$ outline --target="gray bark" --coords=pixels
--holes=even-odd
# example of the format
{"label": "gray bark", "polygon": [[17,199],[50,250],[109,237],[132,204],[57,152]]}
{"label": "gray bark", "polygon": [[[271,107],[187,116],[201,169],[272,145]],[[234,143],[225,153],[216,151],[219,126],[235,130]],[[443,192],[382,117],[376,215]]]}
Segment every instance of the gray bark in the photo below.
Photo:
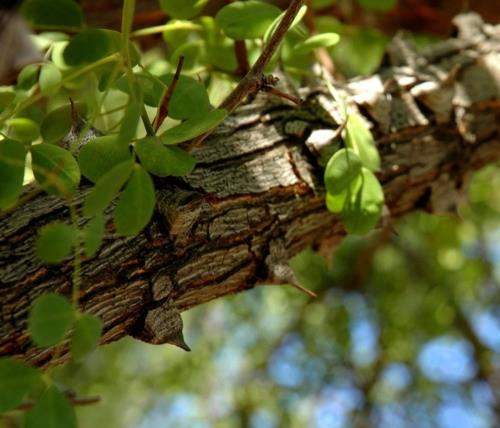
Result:
{"label": "gray bark", "polygon": [[[144,324],[148,314],[161,306],[181,311],[214,299],[251,288],[260,283],[281,282],[273,267],[310,245],[316,248],[337,242],[345,233],[337,215],[329,214],[324,205],[322,156],[338,147],[341,138],[324,139],[324,133],[334,135],[344,120],[327,89],[317,83],[303,90],[304,104],[296,107],[262,96],[238,110],[199,147],[193,150],[198,162],[193,174],[181,179],[162,179],[157,181],[157,207],[152,221],[139,236],[128,238],[113,237],[111,223],[107,225],[109,236],[96,257],[83,263],[80,308],[100,316],[105,326],[102,344],[130,334],[158,344],[153,332],[144,333]],[[388,211],[393,218],[414,210],[423,209],[436,213],[453,211],[470,173],[500,157],[498,118],[500,111],[500,28],[482,24],[474,15],[458,16],[459,36],[417,54],[403,37],[396,37],[389,50],[392,66],[384,68],[376,75],[337,86],[352,107],[359,110],[372,128],[382,159],[382,169],[377,175],[383,185]],[[0,355],[18,356],[37,365],[45,365],[53,350],[43,350],[32,345],[26,330],[26,319],[31,302],[42,293],[52,291],[71,295],[71,262],[55,266],[44,265],[34,256],[34,244],[38,228],[54,220],[69,217],[63,200],[41,194],[0,219]],[[89,187],[83,183],[77,199],[81,201]]]}

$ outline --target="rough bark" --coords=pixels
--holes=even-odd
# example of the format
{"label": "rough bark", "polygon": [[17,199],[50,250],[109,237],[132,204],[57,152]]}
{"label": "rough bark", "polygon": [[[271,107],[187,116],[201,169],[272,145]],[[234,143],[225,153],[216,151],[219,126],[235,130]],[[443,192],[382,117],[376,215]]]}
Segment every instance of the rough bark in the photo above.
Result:
{"label": "rough bark", "polygon": [[[109,236],[96,257],[83,263],[80,309],[99,315],[105,326],[102,344],[129,334],[157,344],[161,340],[143,332],[147,314],[160,307],[182,311],[217,298],[251,288],[260,283],[283,281],[284,277],[276,267],[305,247],[335,240],[344,234],[339,218],[325,210],[322,182],[322,156],[338,147],[341,142],[339,137],[332,138],[343,122],[342,116],[328,91],[318,83],[303,90],[304,104],[297,108],[263,96],[239,109],[200,146],[193,151],[199,161],[193,174],[181,179],[157,180],[157,208],[152,221],[142,233],[132,238],[112,236],[112,224],[108,224]],[[482,24],[476,15],[458,17],[459,35],[417,55],[403,37],[395,38],[388,51],[393,66],[384,68],[377,75],[338,86],[339,93],[345,95],[349,103],[363,114],[372,128],[383,163],[378,176],[383,185],[388,209],[393,218],[417,209],[439,212],[452,210],[469,173],[500,158],[498,118],[500,111],[500,28]],[[26,330],[26,319],[31,302],[42,293],[53,291],[69,295],[71,290],[71,262],[55,266],[44,265],[34,256],[34,243],[38,228],[54,220],[68,218],[68,212],[63,201],[46,195],[39,195],[0,220],[0,355],[18,356],[39,365],[46,364],[53,350],[42,350],[32,345]],[[81,202],[89,187],[83,183],[77,198]]]}

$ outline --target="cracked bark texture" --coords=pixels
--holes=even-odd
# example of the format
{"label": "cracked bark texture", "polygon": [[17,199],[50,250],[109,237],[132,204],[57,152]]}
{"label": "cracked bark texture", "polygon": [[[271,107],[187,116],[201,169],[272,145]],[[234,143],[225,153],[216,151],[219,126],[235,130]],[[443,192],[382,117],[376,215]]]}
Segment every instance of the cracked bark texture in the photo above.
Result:
{"label": "cracked bark texture", "polygon": [[[199,162],[192,174],[184,178],[157,180],[157,207],[152,221],[140,235],[128,238],[114,237],[111,222],[106,226],[109,234],[97,256],[83,263],[80,308],[97,315],[104,321],[103,344],[130,335],[144,338],[144,324],[148,314],[161,306],[182,311],[214,299],[251,288],[260,283],[279,282],[273,275],[276,253],[288,258],[310,245],[317,247],[337,241],[345,233],[338,217],[325,211],[322,159],[342,144],[335,132],[343,122],[340,110],[325,87],[318,83],[312,83],[300,92],[306,102],[298,108],[262,96],[239,109],[200,146],[192,151]],[[387,51],[392,64],[373,76],[337,85],[339,93],[344,95],[352,108],[361,112],[374,133],[382,159],[382,170],[377,174],[383,186],[389,211],[395,217],[417,209],[438,213],[453,210],[471,172],[500,158],[498,117],[500,113],[500,26],[484,25],[476,15],[463,15],[456,18],[459,36],[417,53],[403,36],[396,37]],[[53,220],[69,218],[64,201],[45,195],[39,195],[0,220],[0,355],[16,356],[42,366],[51,358],[52,349],[44,350],[33,346],[26,330],[27,316],[31,302],[40,294],[51,291],[71,295],[71,262],[53,266],[44,265],[33,255],[37,229]],[[89,187],[83,183],[76,199],[81,202]],[[65,349],[59,357],[63,361],[68,355]]]}

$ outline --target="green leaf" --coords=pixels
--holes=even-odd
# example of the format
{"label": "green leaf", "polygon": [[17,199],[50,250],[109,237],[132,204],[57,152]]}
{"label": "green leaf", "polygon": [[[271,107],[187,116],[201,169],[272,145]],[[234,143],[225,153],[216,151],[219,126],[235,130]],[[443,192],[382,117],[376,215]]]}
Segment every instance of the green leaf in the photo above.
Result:
{"label": "green leaf", "polygon": [[40,71],[39,81],[40,89],[41,94],[45,96],[52,95],[56,92],[59,87],[60,83],[61,85],[62,76],[61,72],[53,63],[43,64]]}
{"label": "green leaf", "polygon": [[189,174],[193,169],[196,162],[193,156],[181,149],[176,147],[168,147],[164,146],[158,137],[146,137],[136,142],[134,148],[135,151],[139,157],[142,166],[148,171],[156,176],[163,177],[170,175],[177,176],[181,176]]}
{"label": "green leaf", "polygon": [[12,90],[4,88],[0,88],[0,112],[1,112],[9,106],[14,100],[16,96],[14,92]]}
{"label": "green leaf", "polygon": [[29,64],[22,69],[19,74],[17,78],[17,88],[27,90],[33,87],[37,83],[38,79],[38,75],[40,68],[40,64]]}
{"label": "green leaf", "polygon": [[340,149],[331,157],[326,166],[324,177],[325,185],[328,193],[337,194],[347,189],[350,184],[360,173],[362,164],[358,156],[350,149]]}
{"label": "green leaf", "polygon": [[351,195],[351,198],[347,200],[341,213],[342,219],[348,233],[357,234],[365,234],[372,230],[379,220],[382,212],[384,201],[384,196],[382,188],[379,182],[373,173],[369,169],[362,167],[362,184],[359,190]]}
{"label": "green leaf", "polygon": [[102,212],[118,194],[120,190],[130,176],[132,172],[134,164],[132,160],[128,160],[117,165],[98,179],[95,186],[85,199],[83,207],[84,216],[93,216]]}
{"label": "green leaf", "polygon": [[372,171],[378,171],[380,168],[380,157],[371,132],[362,118],[357,114],[350,114],[347,121],[346,130],[346,136],[345,140],[346,146],[356,152],[364,166],[365,166]]}
{"label": "green leaf", "polygon": [[9,126],[9,136],[14,139],[26,143],[30,143],[37,139],[40,135],[39,126],[36,122],[28,118],[22,117],[17,117],[8,120],[7,123]]}
{"label": "green leaf", "polygon": [[243,2],[235,2],[227,5],[220,9],[215,18],[217,23],[228,37],[236,40],[258,38],[264,36],[268,28],[281,13],[280,9],[272,5],[256,0],[250,0]]}
{"label": "green leaf", "polygon": [[125,161],[130,158],[130,152],[127,146],[118,143],[116,136],[104,136],[93,139],[83,146],[78,157],[78,161],[82,174],[94,183],[115,166]]}
{"label": "green leaf", "polygon": [[384,12],[388,11],[394,8],[398,1],[399,0],[358,0],[358,1],[365,9]]}
{"label": "green leaf", "polygon": [[165,144],[175,144],[192,139],[200,135],[213,129],[224,120],[227,115],[227,111],[224,109],[215,109],[200,117],[191,118],[180,124],[164,132],[161,136],[162,142]]}
{"label": "green leaf", "polygon": [[[65,137],[72,127],[72,109],[71,104],[66,104],[55,109],[48,113],[43,119],[40,127],[40,131],[44,142],[49,143],[58,142]],[[75,111],[80,115],[85,115],[87,109],[86,104],[79,102],[74,104]]]}
{"label": "green leaf", "polygon": [[124,116],[123,116],[118,136],[118,143],[124,147],[128,147],[131,142],[131,140],[135,137],[140,118],[141,112],[141,106],[138,102],[134,102],[131,100],[125,110]]}
{"label": "green leaf", "polygon": [[75,411],[73,407],[63,393],[62,393],[54,386],[50,386],[40,398],[32,409],[27,412],[25,419],[25,428],[77,428],[77,421]]}
{"label": "green leaf", "polygon": [[83,314],[76,321],[70,344],[70,349],[74,358],[78,359],[83,357],[90,352],[95,349],[99,342],[102,333],[103,325],[99,318],[91,314]]}
{"label": "green leaf", "polygon": [[177,19],[188,19],[193,17],[198,14],[205,5],[208,0],[159,0],[160,6],[171,18]]}
{"label": "green leaf", "polygon": [[331,33],[323,33],[312,36],[300,43],[296,45],[293,49],[293,53],[300,55],[306,54],[318,48],[324,48],[332,46],[338,43],[340,38],[338,34],[330,32]]}
{"label": "green leaf", "polygon": [[333,213],[340,213],[344,208],[346,201],[351,198],[351,195],[356,194],[360,188],[362,183],[362,174],[358,174],[346,189],[338,193],[334,194],[327,192],[326,195],[326,205],[328,210]]}
{"label": "green leaf", "polygon": [[73,37],[65,49],[63,54],[65,62],[71,66],[75,66],[92,63],[113,53],[114,51],[113,41],[109,32],[98,29],[85,29]]}
{"label": "green leaf", "polygon": [[331,283],[328,272],[328,268],[325,261],[324,257],[315,252],[310,248],[307,248],[296,255],[289,260],[289,265],[300,284],[309,289],[313,290],[324,287],[328,288]]}
{"label": "green leaf", "polygon": [[77,2],[70,0],[25,0],[21,8],[22,15],[30,22],[38,26],[80,27],[83,22],[83,15],[80,7]]}
{"label": "green leaf", "polygon": [[105,225],[104,218],[102,214],[97,214],[94,219],[90,221],[83,231],[84,245],[85,255],[89,258],[94,257],[97,252],[102,244],[104,236],[105,230]]}
{"label": "green leaf", "polygon": [[[306,37],[307,33],[299,26],[298,28],[297,26],[306,14],[307,10],[307,6],[303,5],[299,10],[288,30],[288,34],[294,33],[300,37]],[[267,29],[265,33],[263,38],[264,42],[268,42],[271,37],[282,20],[286,13],[286,11],[282,11],[280,15],[276,17],[272,23]]]}
{"label": "green leaf", "polygon": [[40,374],[38,370],[22,362],[9,358],[0,358],[0,413],[13,409],[21,403],[24,397],[29,391],[35,381],[40,378]]}
{"label": "green leaf", "polygon": [[[134,73],[134,79],[141,89],[143,96],[143,100],[146,105],[153,107],[158,107],[163,93],[166,86],[160,78],[144,72]],[[116,88],[130,95],[130,90],[128,81],[126,76],[121,76],[114,84]]]}
{"label": "green leaf", "polygon": [[74,317],[73,307],[68,300],[59,294],[50,293],[42,295],[35,300],[30,310],[28,322],[28,328],[33,340],[38,346],[45,347],[50,347],[60,342],[64,337]]}
{"label": "green leaf", "polygon": [[74,227],[64,223],[58,222],[54,222],[42,227],[39,233],[36,243],[36,253],[39,258],[45,262],[50,263],[59,263],[69,256],[76,242],[77,236],[77,232]]}
{"label": "green leaf", "polygon": [[[200,82],[190,77],[181,75],[173,92],[169,105],[168,116],[174,119],[182,120],[201,116],[207,114],[212,108],[204,85]],[[166,85],[170,85],[173,78],[172,73],[161,77],[161,79]]]}
{"label": "green leaf", "polygon": [[47,193],[65,198],[71,196],[75,191],[80,181],[80,170],[77,162],[69,151],[55,145],[43,143],[35,145],[31,147],[32,163],[33,172],[36,180],[39,184]]}
{"label": "green leaf", "polygon": [[134,170],[133,174],[118,201],[114,215],[114,222],[117,232],[122,235],[134,235],[140,232],[147,224],[151,219],[155,205],[155,195],[153,182],[150,176],[141,166],[136,164]]}
{"label": "green leaf", "polygon": [[25,168],[26,151],[24,143],[8,139],[0,140],[0,209],[6,208],[12,205],[18,198],[22,191]]}

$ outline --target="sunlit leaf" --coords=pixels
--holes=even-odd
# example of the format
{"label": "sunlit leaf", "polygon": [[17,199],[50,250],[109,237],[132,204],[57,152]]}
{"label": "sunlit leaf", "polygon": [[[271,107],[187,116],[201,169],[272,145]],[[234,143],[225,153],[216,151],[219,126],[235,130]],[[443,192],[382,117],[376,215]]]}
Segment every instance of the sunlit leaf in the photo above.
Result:
{"label": "sunlit leaf", "polygon": [[77,422],[75,411],[73,407],[63,393],[62,393],[54,386],[50,386],[35,404],[35,406],[26,413],[24,428],[76,428]]}
{"label": "sunlit leaf", "polygon": [[62,75],[60,71],[54,64],[49,63],[47,64],[43,64],[40,71],[39,81],[40,89],[41,93],[46,96],[54,94],[58,89],[62,79]]}
{"label": "sunlit leaf", "polygon": [[155,204],[155,195],[153,182],[149,174],[140,165],[135,165],[134,171],[131,177],[118,201],[114,215],[114,223],[118,233],[124,235],[134,235],[140,232],[147,224],[150,220],[152,216]]}
{"label": "sunlit leaf", "polygon": [[0,413],[13,409],[21,403],[24,397],[30,389],[33,384],[40,376],[40,374],[37,369],[29,366],[23,362],[8,358],[0,358]]}
{"label": "sunlit leaf", "polygon": [[9,135],[12,139],[27,143],[33,142],[35,140],[40,136],[39,125],[31,119],[23,117],[16,117],[8,120],[7,122],[9,126]]}
{"label": "sunlit leaf", "polygon": [[360,188],[357,192],[353,192],[350,199],[346,201],[341,216],[347,231],[354,234],[364,234],[373,229],[378,222],[382,213],[384,201],[384,196],[382,188],[379,182],[373,173],[369,169],[362,167],[362,184]]}
{"label": "sunlit leaf", "polygon": [[380,168],[380,157],[374,141],[373,135],[362,118],[357,114],[350,114],[347,121],[345,142],[347,147],[351,148],[359,157],[364,166],[365,166],[372,171],[378,171]]}
{"label": "sunlit leaf", "polygon": [[318,48],[324,47],[324,48],[332,46],[338,43],[340,38],[337,33],[320,33],[312,36],[300,43],[295,46],[293,50],[296,54],[300,55],[305,54],[314,50]]}
{"label": "sunlit leaf", "polygon": [[349,185],[360,173],[362,164],[358,156],[351,149],[341,149],[334,154],[329,160],[325,169],[324,180],[327,191],[332,194],[337,194],[345,190]]}
{"label": "sunlit leaf", "polygon": [[102,321],[94,315],[85,313],[76,320],[70,343],[70,349],[74,358],[78,359],[83,357],[90,352],[95,349],[99,342],[103,327]]}
{"label": "sunlit leaf", "polygon": [[43,294],[34,301],[29,313],[28,328],[33,340],[38,346],[47,347],[55,345],[63,339],[73,319],[74,315],[73,307],[69,301],[61,295],[50,293],[48,294]]}

